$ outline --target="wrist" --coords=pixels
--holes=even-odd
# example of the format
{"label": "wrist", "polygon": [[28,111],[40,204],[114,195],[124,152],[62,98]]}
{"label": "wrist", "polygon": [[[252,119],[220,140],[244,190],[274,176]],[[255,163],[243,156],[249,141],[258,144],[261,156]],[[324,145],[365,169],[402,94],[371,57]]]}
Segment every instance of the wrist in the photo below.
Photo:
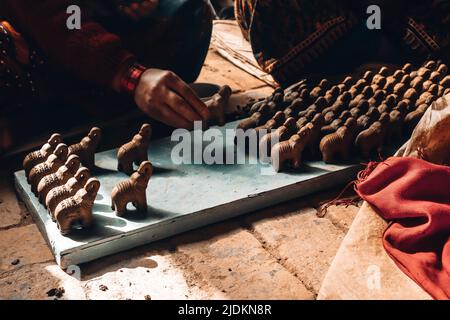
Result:
{"label": "wrist", "polygon": [[114,85],[116,90],[121,93],[127,93],[133,96],[136,89],[143,74],[147,69],[146,67],[136,62],[131,62],[133,63],[128,63],[120,73]]}

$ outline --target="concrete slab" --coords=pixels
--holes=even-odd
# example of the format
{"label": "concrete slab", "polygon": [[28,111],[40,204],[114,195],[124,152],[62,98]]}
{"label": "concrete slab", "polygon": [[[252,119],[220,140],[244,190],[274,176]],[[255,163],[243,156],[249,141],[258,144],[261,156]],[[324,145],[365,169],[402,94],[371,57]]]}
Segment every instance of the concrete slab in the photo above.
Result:
{"label": "concrete slab", "polygon": [[37,263],[53,261],[53,257],[47,245],[41,235],[35,224],[0,231],[0,272],[16,270],[23,266]]}
{"label": "concrete slab", "polygon": [[302,207],[301,201],[296,201],[250,215],[246,220],[252,233],[279,262],[302,282],[308,289],[316,294],[319,290],[322,281],[334,257],[345,234],[327,219],[317,217],[315,208]]}
{"label": "concrete slab", "polygon": [[0,229],[8,228],[20,224],[21,220],[22,220],[21,209],[20,205],[13,187],[11,176],[4,172],[0,173]]}

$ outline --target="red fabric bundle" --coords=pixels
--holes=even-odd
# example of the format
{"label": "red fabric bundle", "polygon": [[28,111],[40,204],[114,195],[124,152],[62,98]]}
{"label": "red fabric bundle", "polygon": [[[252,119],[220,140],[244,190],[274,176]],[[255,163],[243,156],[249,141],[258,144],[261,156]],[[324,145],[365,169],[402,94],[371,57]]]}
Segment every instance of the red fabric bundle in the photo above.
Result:
{"label": "red fabric bundle", "polygon": [[393,157],[379,164],[370,174],[367,178],[357,183],[357,190],[360,196],[377,210],[378,214],[390,223],[383,236],[383,245],[387,252],[400,268],[404,272],[417,283],[435,299],[450,299],[450,167],[436,165],[416,158],[401,158]]}

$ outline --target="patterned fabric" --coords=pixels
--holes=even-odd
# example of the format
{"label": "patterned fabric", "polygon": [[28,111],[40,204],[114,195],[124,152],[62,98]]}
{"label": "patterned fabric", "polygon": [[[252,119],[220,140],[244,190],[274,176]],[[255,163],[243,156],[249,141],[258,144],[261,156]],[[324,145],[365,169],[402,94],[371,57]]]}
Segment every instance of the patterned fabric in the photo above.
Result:
{"label": "patterned fabric", "polygon": [[[118,6],[122,4],[125,0],[117,0],[105,1],[81,0],[82,9],[97,22],[109,31],[121,38],[123,46],[137,56],[139,62],[147,66],[156,68],[169,69],[175,72],[187,82],[195,81],[200,72],[208,50],[212,29],[212,17],[211,12],[204,0],[160,0],[159,6],[155,14],[144,21],[137,23],[124,19],[118,12]],[[67,96],[67,91],[90,92],[97,93],[104,90],[92,85],[93,81],[88,83],[81,81],[72,74],[49,63],[36,44],[30,41],[29,37],[22,37],[9,22],[0,19],[0,109],[3,114],[17,111],[19,106],[24,104],[34,105],[36,101],[49,100],[58,100],[62,96]],[[27,57],[21,61],[17,58],[17,53],[27,51]],[[66,48],[61,48],[62,53]]]}
{"label": "patterned fabric", "polygon": [[13,102],[20,105],[25,102],[36,98],[38,93],[39,81],[36,76],[36,72],[43,67],[44,61],[35,50],[29,49],[22,36],[6,21],[0,21],[0,110],[6,113],[6,107],[10,106]]}
{"label": "patterned fabric", "polygon": [[[382,19],[383,24],[382,31],[403,40],[407,47],[416,55],[436,54],[442,52],[444,48],[448,48],[449,40],[449,24],[450,18],[449,0],[423,1],[419,0],[407,1],[357,1],[347,0],[343,1],[325,0],[235,0],[236,18],[242,30],[243,36],[251,43],[255,57],[262,68],[273,76],[280,84],[285,85],[296,81],[310,64],[333,54],[333,50],[344,37],[361,27],[365,28],[365,23],[367,18],[366,9],[369,4],[376,4],[381,7]],[[358,37],[361,42],[368,41],[363,35]]]}
{"label": "patterned fabric", "polygon": [[[89,77],[87,81],[71,69],[63,68],[59,60],[52,62],[40,47],[29,35],[29,29],[34,28],[34,24],[11,23],[11,16],[0,10],[1,19],[8,28],[0,28],[0,154],[16,145],[29,142],[29,137],[42,135],[46,136],[48,132],[63,131],[79,126],[87,121],[106,121],[111,120],[137,109],[128,95],[117,95]],[[149,18],[135,23],[123,18],[111,4],[118,1],[88,0],[80,0],[82,11],[86,8],[92,18],[91,26],[98,30],[98,25],[107,30],[109,40],[113,36],[122,39],[120,48],[130,50],[144,66],[172,70],[187,82],[192,82],[198,77],[208,51],[212,29],[212,17],[210,8],[204,0],[160,0],[158,10]],[[88,46],[90,52],[99,48],[79,35],[76,39],[81,42],[77,52]],[[58,14],[66,16],[64,4],[67,0],[46,0],[45,3],[51,3],[59,9]],[[89,65],[81,68],[97,77],[101,68],[91,68],[91,55],[83,54],[90,59]],[[77,55],[63,46],[58,53],[66,59],[68,54]],[[55,43],[51,33],[45,33],[46,39],[42,46]],[[110,56],[102,51],[94,56],[107,61]],[[96,39],[96,33],[89,32],[89,40]],[[23,36],[14,31],[13,27],[22,32]],[[20,0],[22,6],[29,0]],[[1,9],[5,1],[1,0],[0,5]],[[109,76],[100,76],[111,81]],[[35,19],[40,17],[36,14]]]}
{"label": "patterned fabric", "polygon": [[416,1],[417,4],[411,7],[406,16],[407,22],[403,32],[403,39],[410,49],[418,53],[437,53],[443,51],[443,55],[449,57],[450,35],[450,1],[446,0],[435,0],[433,1]]}

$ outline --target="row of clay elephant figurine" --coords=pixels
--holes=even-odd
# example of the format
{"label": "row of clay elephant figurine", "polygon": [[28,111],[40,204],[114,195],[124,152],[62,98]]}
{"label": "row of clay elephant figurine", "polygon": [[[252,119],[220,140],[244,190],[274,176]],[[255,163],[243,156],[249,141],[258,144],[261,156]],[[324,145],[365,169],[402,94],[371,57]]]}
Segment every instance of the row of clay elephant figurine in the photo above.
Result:
{"label": "row of clay elephant figurine", "polygon": [[[90,130],[89,134],[78,143],[70,146],[65,145],[60,134],[53,134],[49,139],[39,150],[29,153],[22,162],[26,177],[32,191],[36,196],[41,204],[47,209],[52,219],[57,225],[61,233],[65,235],[71,232],[74,223],[79,222],[84,229],[92,225],[93,217],[92,210],[100,185],[100,181],[90,175],[95,166],[95,155],[101,136],[101,130],[95,127]],[[147,159],[147,151],[151,135],[151,128],[150,124],[144,124],[131,141],[123,145],[118,151],[118,170],[130,175],[129,179],[116,185],[111,194],[112,204],[112,209],[116,211],[117,215],[125,214],[127,203],[132,203],[140,211],[146,211],[147,205],[145,191],[153,170],[151,163]],[[139,168],[133,173],[133,163],[139,164]]]}
{"label": "row of clay elephant figurine", "polygon": [[[289,165],[296,169],[300,167],[304,150],[311,156],[321,155],[324,162],[331,163],[348,159],[352,150],[357,150],[365,158],[380,154],[384,145],[407,137],[431,103],[441,96],[450,92],[450,78],[447,67],[443,62],[429,60],[415,71],[410,63],[392,73],[387,67],[383,67],[376,73],[367,70],[364,76],[356,81],[349,75],[340,83],[334,86],[325,78],[315,87],[311,89],[305,82],[301,82],[285,90],[279,88],[269,97],[253,105],[249,110],[251,115],[238,124],[238,129],[247,130],[255,130],[259,138],[259,150],[271,157],[272,165],[277,172]],[[279,142],[272,146],[273,141]]]}
{"label": "row of clay elephant figurine", "polygon": [[[67,234],[71,232],[73,223],[79,221],[84,228],[90,227],[93,220],[92,208],[101,184],[98,179],[91,177],[91,171],[95,166],[95,156],[102,134],[101,129],[94,127],[79,143],[68,146],[64,144],[60,134],[53,134],[47,142],[39,150],[29,153],[23,161],[23,167],[32,191],[46,208],[62,234]],[[152,126],[146,123],[142,125],[139,131],[131,140],[120,147],[117,153],[117,170],[129,175],[129,179],[118,183],[113,189],[111,195],[111,208],[121,217],[127,210],[127,204],[132,203],[140,213],[147,211],[146,189],[153,172],[152,164],[148,160],[148,150],[152,133]],[[220,125],[225,125],[225,109],[232,92],[230,87],[224,85],[206,104],[210,112],[210,123],[214,122]],[[135,172],[134,165],[139,166]]]}
{"label": "row of clay elephant figurine", "polygon": [[[78,143],[70,146],[65,145],[60,134],[53,134],[47,142],[39,150],[29,153],[23,161],[23,167],[32,191],[38,198],[41,204],[46,207],[52,219],[56,222],[59,229],[62,234],[70,233],[72,225],[75,221],[79,221],[83,227],[89,227],[92,223],[92,208],[100,186],[99,180],[91,177],[90,169],[94,167],[94,156],[101,137],[101,130],[97,128],[92,128],[88,135]],[[81,164],[87,166],[82,168]]]}

